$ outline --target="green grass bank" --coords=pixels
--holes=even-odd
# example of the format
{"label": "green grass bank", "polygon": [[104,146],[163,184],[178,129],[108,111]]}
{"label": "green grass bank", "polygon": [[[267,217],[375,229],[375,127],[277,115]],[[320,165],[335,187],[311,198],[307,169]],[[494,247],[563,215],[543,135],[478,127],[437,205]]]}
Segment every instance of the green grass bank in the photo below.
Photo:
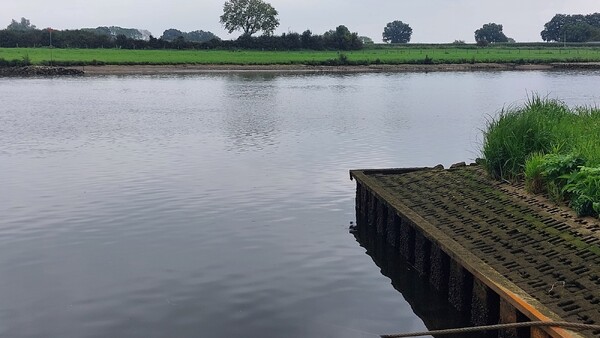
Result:
{"label": "green grass bank", "polygon": [[571,108],[559,100],[543,99],[534,95],[523,107],[504,110],[496,117],[490,120],[484,134],[482,153],[485,167],[494,178],[508,180],[524,180],[526,188],[531,192],[545,194],[556,202],[566,202],[581,216],[598,216],[600,212],[600,108],[580,107]]}
{"label": "green grass bank", "polygon": [[180,64],[231,65],[292,65],[296,64],[313,65],[425,64],[499,63],[538,64],[558,62],[600,62],[600,47],[559,47],[555,45],[545,47],[539,46],[521,47],[497,46],[480,48],[472,46],[466,47],[457,47],[449,45],[408,45],[404,46],[391,46],[387,48],[376,47],[355,51],[266,51],[244,50],[136,50],[114,49],[60,49],[38,48],[0,48],[0,60],[28,60],[35,65],[46,65],[51,63],[64,66],[77,65],[176,65]]}

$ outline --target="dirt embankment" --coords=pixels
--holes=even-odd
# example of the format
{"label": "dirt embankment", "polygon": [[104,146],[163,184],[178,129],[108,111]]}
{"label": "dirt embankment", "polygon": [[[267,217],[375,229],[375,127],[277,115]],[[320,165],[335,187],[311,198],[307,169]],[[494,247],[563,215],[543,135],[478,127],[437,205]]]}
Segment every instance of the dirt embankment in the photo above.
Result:
{"label": "dirt embankment", "polygon": [[82,70],[70,68],[60,67],[36,66],[26,66],[22,67],[10,67],[0,68],[0,76],[13,76],[17,77],[38,76],[64,76],[83,75],[84,73]]}
{"label": "dirt embankment", "polygon": [[442,64],[438,65],[381,65],[359,66],[320,66],[298,65],[110,65],[96,66],[74,67],[74,69],[82,70],[88,75],[124,75],[155,74],[185,74],[231,72],[277,72],[300,73],[363,73],[386,72],[418,72],[441,71],[459,71],[492,70],[537,69],[551,69],[552,67],[547,65],[529,66],[518,66],[503,64]]}
{"label": "dirt embankment", "polygon": [[63,67],[33,66],[0,68],[0,77],[12,76],[21,77],[28,76],[99,75],[146,75],[179,74],[222,73],[245,72],[309,73],[359,73],[398,72],[445,72],[531,70],[587,70],[600,69],[600,63],[562,63],[540,64],[509,64],[487,63],[478,63],[474,64],[442,64],[420,65],[411,64],[391,65],[345,66],[320,66],[298,65],[113,65],[91,66]]}
{"label": "dirt embankment", "polygon": [[512,64],[484,63],[474,64],[449,64],[415,65],[408,64],[400,65],[340,66],[279,65],[110,65],[75,67],[71,68],[83,71],[88,75],[141,75],[164,74],[182,74],[242,72],[325,73],[365,73],[388,72],[437,72],[468,71],[493,71],[516,70],[541,70],[584,69],[600,69],[600,63],[563,63],[541,64],[526,64],[522,65]]}

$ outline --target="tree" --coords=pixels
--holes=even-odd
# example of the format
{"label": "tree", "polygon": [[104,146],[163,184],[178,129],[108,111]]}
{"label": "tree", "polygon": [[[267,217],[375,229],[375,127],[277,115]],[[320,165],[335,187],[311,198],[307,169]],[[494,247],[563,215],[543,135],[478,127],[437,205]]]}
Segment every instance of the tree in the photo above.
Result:
{"label": "tree", "polygon": [[412,33],[412,28],[407,24],[406,24],[401,21],[396,20],[387,24],[382,34],[384,42],[399,43],[407,43],[410,41]]}
{"label": "tree", "polygon": [[202,43],[205,42],[215,39],[219,39],[216,35],[211,32],[207,31],[199,30],[195,30],[197,31],[191,31],[184,35],[184,37],[186,41]]}
{"label": "tree", "polygon": [[161,39],[165,40],[170,42],[173,41],[179,37],[183,37],[184,35],[185,34],[181,31],[176,29],[172,29],[172,28],[164,31],[161,37]]}
{"label": "tree", "polygon": [[544,29],[540,34],[543,40],[548,42],[553,41],[560,41],[560,31],[563,26],[568,23],[568,15],[560,14],[556,14],[551,20],[544,25]]}
{"label": "tree", "polygon": [[589,24],[584,22],[576,22],[578,23],[564,25],[560,31],[560,35],[564,42],[579,42],[598,41],[598,37],[600,34],[600,29],[596,28]]}
{"label": "tree", "polygon": [[541,36],[544,41],[555,41],[560,42],[564,41],[564,36],[563,31],[565,26],[577,24],[579,22],[583,22],[584,19],[582,15],[575,16],[562,14],[556,14],[551,20],[544,25],[544,29],[541,33]]}
{"label": "tree", "polygon": [[265,35],[271,35],[277,26],[279,26],[279,21],[277,18],[278,13],[270,4],[260,0],[230,0],[224,3],[223,14],[220,18],[221,24],[231,33],[237,30],[242,30],[244,36],[249,36],[262,30]]}
{"label": "tree", "polygon": [[600,32],[600,12],[587,15],[573,15],[557,14],[548,22],[544,26],[544,30],[540,33],[543,40],[548,42],[552,41],[561,42],[577,42],[598,41],[598,35]]}
{"label": "tree", "polygon": [[30,20],[23,17],[22,17],[19,23],[15,20],[13,18],[11,22],[12,23],[7,26],[7,30],[18,30],[22,31],[29,30],[35,30],[36,26],[35,25],[31,25]]}
{"label": "tree", "polygon": [[325,44],[327,48],[331,48],[341,50],[357,50],[362,49],[363,45],[356,32],[352,33],[350,31],[346,26],[340,24],[335,30],[331,30],[323,34],[323,39]]}
{"label": "tree", "polygon": [[594,13],[585,16],[586,23],[587,23],[597,28],[600,28],[600,13]]}
{"label": "tree", "polygon": [[120,34],[116,36],[115,41],[115,45],[119,48],[126,48],[128,43],[128,39],[124,34]]}
{"label": "tree", "polygon": [[302,44],[302,48],[316,50],[321,50],[325,49],[325,42],[322,36],[320,35],[313,35],[313,33],[309,30],[307,30],[302,33],[300,38]]}
{"label": "tree", "polygon": [[493,23],[484,24],[482,28],[475,30],[475,40],[479,45],[483,44],[501,42],[508,42],[508,38],[503,32],[503,26],[499,24]]}
{"label": "tree", "polygon": [[363,45],[369,44],[368,45],[374,44],[374,42],[370,37],[364,36],[358,36],[359,40],[363,43]]}
{"label": "tree", "polygon": [[303,47],[309,49],[311,44],[312,36],[313,36],[311,31],[307,29],[307,30],[302,33],[301,36],[301,40]]}
{"label": "tree", "polygon": [[287,34],[285,33],[282,34],[280,39],[285,49],[290,50],[298,49],[302,48],[302,45],[301,38],[300,34],[293,32],[288,32]]}
{"label": "tree", "polygon": [[180,37],[183,37],[186,42],[196,42],[201,43],[209,41],[213,39],[218,39],[218,37],[211,32],[207,32],[200,30],[189,32],[183,32],[179,30],[171,28],[164,31],[161,39],[171,42],[175,40]]}

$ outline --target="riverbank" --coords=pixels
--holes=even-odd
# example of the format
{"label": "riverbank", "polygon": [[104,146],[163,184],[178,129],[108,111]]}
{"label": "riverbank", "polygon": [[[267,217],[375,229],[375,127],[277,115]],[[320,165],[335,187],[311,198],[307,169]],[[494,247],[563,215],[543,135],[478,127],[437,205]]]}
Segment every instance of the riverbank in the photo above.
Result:
{"label": "riverbank", "polygon": [[411,64],[389,65],[332,66],[292,65],[202,65],[192,64],[170,65],[107,65],[60,67],[40,66],[10,67],[0,68],[0,76],[5,77],[83,75],[95,76],[102,75],[159,75],[182,74],[225,73],[260,72],[293,73],[350,73],[439,72],[497,71],[559,70],[595,70],[600,69],[600,62],[588,63],[567,63],[533,64],[482,63],[468,64],[435,64],[421,65]]}
{"label": "riverbank", "polygon": [[25,66],[23,67],[0,67],[0,77],[17,77],[40,76],[75,76],[84,74],[83,70],[74,68],[57,67],[43,66]]}
{"label": "riverbank", "polygon": [[244,72],[278,72],[301,73],[365,73],[388,72],[453,72],[472,71],[545,70],[582,69],[600,69],[600,62],[598,63],[562,63],[540,64],[511,64],[489,63],[461,64],[442,64],[420,65],[409,64],[395,65],[342,66],[281,65],[151,65],[113,65],[66,67],[72,69],[81,70],[87,75],[142,75],[165,74],[182,74]]}

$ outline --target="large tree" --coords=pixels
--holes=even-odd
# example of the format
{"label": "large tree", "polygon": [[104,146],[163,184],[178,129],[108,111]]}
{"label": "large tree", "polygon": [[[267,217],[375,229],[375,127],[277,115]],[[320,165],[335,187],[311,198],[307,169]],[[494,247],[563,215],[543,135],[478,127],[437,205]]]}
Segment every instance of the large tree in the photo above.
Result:
{"label": "large tree", "polygon": [[255,33],[261,31],[266,35],[271,35],[277,26],[279,26],[279,21],[277,18],[278,12],[270,4],[260,0],[230,0],[224,3],[223,14],[220,18],[220,21],[229,33],[238,30],[242,30],[244,36],[250,36]]}
{"label": "large tree", "polygon": [[544,41],[569,42],[577,42],[598,41],[600,38],[600,12],[587,15],[575,15],[557,14],[548,22],[544,25],[544,29],[541,33],[541,36]]}
{"label": "large tree", "polygon": [[12,19],[12,22],[7,26],[7,30],[18,30],[23,31],[28,30],[32,30],[36,29],[36,25],[31,25],[30,20],[23,17],[22,17],[19,23],[16,20]]}
{"label": "large tree", "polygon": [[484,24],[482,28],[475,30],[475,41],[480,44],[492,43],[501,42],[508,42],[508,38],[503,32],[503,27],[501,24],[491,23],[487,23],[489,24]]}
{"label": "large tree", "polygon": [[412,28],[407,24],[401,21],[397,20],[387,24],[382,34],[384,42],[399,43],[407,43],[410,41],[412,33]]}

